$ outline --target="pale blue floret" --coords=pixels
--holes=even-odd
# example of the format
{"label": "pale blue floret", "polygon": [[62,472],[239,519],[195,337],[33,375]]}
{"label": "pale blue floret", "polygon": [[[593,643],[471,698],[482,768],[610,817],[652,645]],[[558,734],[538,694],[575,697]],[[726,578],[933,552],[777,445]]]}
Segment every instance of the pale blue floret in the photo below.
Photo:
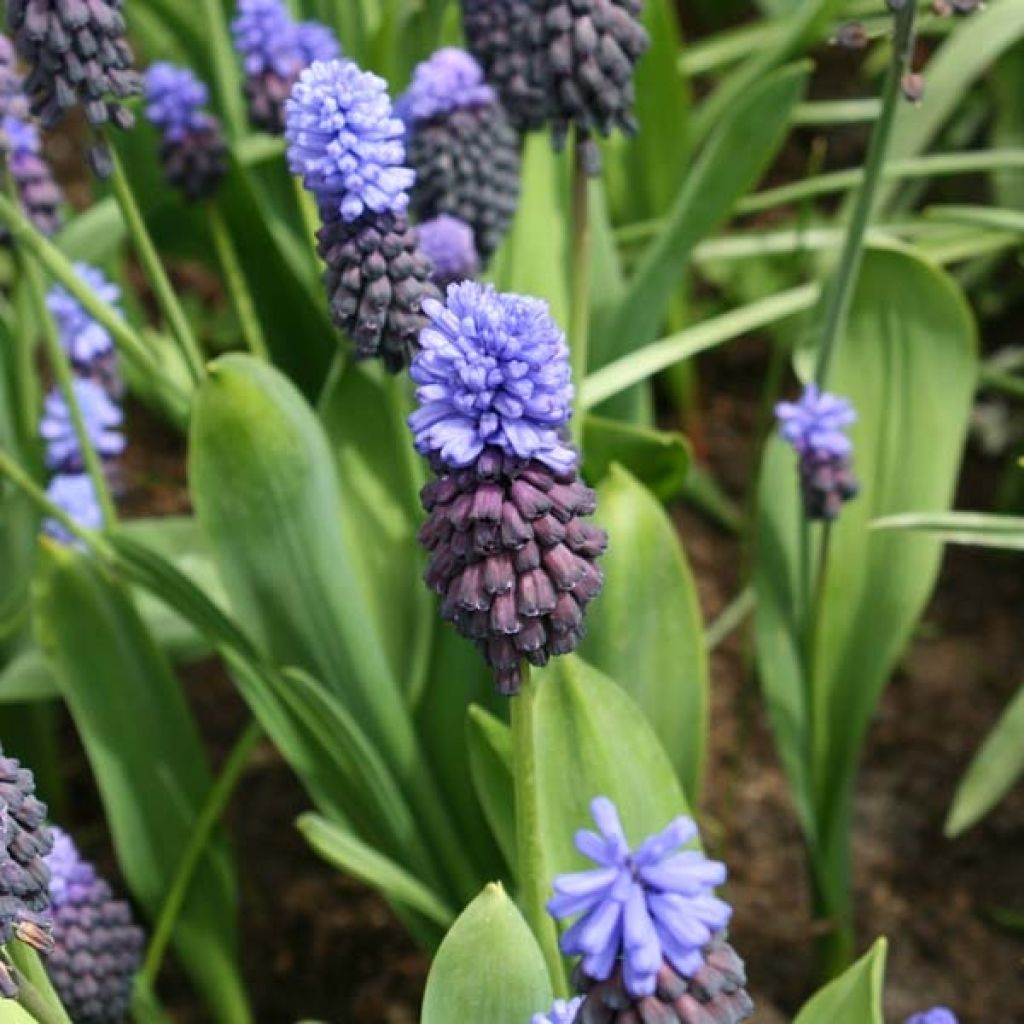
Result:
{"label": "pale blue floret", "polygon": [[829,456],[847,457],[852,451],[852,443],[845,433],[846,428],[856,422],[857,416],[852,404],[845,398],[820,390],[816,384],[810,383],[797,403],[781,402],[775,407],[783,438],[801,455],[811,455],[817,458]]}
{"label": "pale blue floret", "polygon": [[203,110],[209,99],[208,88],[189,69],[166,62],[157,62],[150,66],[145,75],[146,116],[151,123],[160,130],[166,140],[179,142],[198,131],[205,129],[210,118]]}
{"label": "pale blue floret", "polygon": [[396,105],[396,111],[407,124],[429,120],[457,109],[492,104],[495,100],[494,89],[486,82],[483,70],[475,58],[465,51],[454,47],[447,47],[439,50],[415,69],[410,87]]}
{"label": "pale blue floret", "polygon": [[[125,447],[125,439],[120,430],[123,419],[122,412],[100,384],[90,378],[76,378],[73,383],[74,392],[90,442],[101,457],[108,458],[121,454]],[[59,390],[53,390],[45,397],[43,414],[40,424],[40,436],[46,447],[46,463],[52,469],[82,465],[82,454],[67,403]]]}
{"label": "pale blue floret", "polygon": [[[47,306],[57,325],[62,342],[72,361],[79,366],[85,366],[113,351],[113,341],[107,330],[93,319],[73,295],[57,284],[48,293]],[[106,305],[115,305],[120,297],[120,289],[106,278],[101,270],[80,262],[73,265],[77,275]]]}
{"label": "pale blue floret", "polygon": [[549,1012],[535,1014],[532,1018],[530,1024],[574,1024],[578,1013],[583,1001],[583,997],[577,997],[571,1000],[556,1000]]}

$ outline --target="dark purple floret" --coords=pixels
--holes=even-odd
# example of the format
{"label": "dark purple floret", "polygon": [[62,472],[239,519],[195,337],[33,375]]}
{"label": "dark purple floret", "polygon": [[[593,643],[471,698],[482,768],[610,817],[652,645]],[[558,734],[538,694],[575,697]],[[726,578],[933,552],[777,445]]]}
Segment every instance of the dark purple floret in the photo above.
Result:
{"label": "dark purple floret", "polygon": [[134,117],[121,101],[141,91],[141,80],[133,68],[133,55],[127,42],[122,0],[8,0],[8,23],[18,50],[30,69],[24,85],[34,112],[46,127],[57,121],[65,111],[76,104],[81,105],[91,125],[101,126],[111,122],[122,128],[130,128]]}
{"label": "dark purple floret", "polygon": [[431,553],[424,580],[442,599],[441,613],[467,638],[474,641],[494,671],[499,692],[513,696],[521,686],[520,666],[524,659],[535,666],[545,665],[552,656],[573,652],[583,635],[585,608],[601,589],[604,580],[596,562],[608,543],[604,531],[585,521],[595,510],[595,493],[580,482],[573,467],[558,473],[539,461],[517,458],[488,447],[466,469],[450,470],[438,457],[432,461],[438,477],[425,486],[420,497],[429,516],[420,531],[421,542]]}
{"label": "dark purple floret", "polygon": [[114,899],[110,886],[97,873],[94,867],[82,859],[69,836],[55,827],[53,851],[47,859],[50,867],[54,949],[46,961],[47,971],[57,993],[75,1024],[124,1024],[130,1007],[134,977],[141,963],[144,938],[142,931],[135,925],[129,903]]}
{"label": "dark purple floret", "polygon": [[845,431],[856,421],[856,413],[849,400],[823,391],[812,383],[805,390],[799,401],[778,403],[776,410],[782,436],[798,454],[801,487],[806,515],[811,519],[832,521],[839,516],[843,504],[858,495],[859,486],[851,468],[853,446]]}
{"label": "dark purple floret", "polygon": [[38,130],[34,124],[9,115],[2,120],[0,145],[7,159],[8,167],[24,211],[37,230],[49,237],[58,231],[62,223],[61,207],[64,197],[61,189],[54,179],[51,168],[43,156]]}
{"label": "dark purple floret", "polygon": [[549,123],[557,146],[561,148],[573,126],[578,132],[585,169],[594,176],[600,171],[600,153],[593,136],[608,136],[616,128],[631,134],[637,129],[633,116],[635,64],[649,47],[649,38],[640,21],[641,0],[464,0],[464,27],[471,51],[478,57],[518,127],[525,131]]}
{"label": "dark purple floret", "polygon": [[520,180],[520,139],[493,91],[484,81],[483,72],[476,60],[466,52],[448,47],[418,66],[411,86],[396,108],[407,124],[407,159],[417,175],[411,190],[411,210],[424,222],[447,213],[472,226],[480,257],[487,261],[499,245],[516,211]]}
{"label": "dark purple floret", "polygon": [[[36,798],[33,775],[15,759],[4,756],[0,747],[0,947],[17,939],[41,951],[48,951],[51,947],[48,912],[50,907],[49,874],[45,860],[53,844],[53,836],[45,823],[46,806]],[[0,998],[16,996],[17,991],[16,979],[0,959]]]}

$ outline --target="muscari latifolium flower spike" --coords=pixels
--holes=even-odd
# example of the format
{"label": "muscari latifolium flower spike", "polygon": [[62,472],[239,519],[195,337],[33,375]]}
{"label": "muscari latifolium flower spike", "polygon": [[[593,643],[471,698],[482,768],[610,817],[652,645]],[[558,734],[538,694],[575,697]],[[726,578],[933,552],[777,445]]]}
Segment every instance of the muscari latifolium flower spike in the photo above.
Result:
{"label": "muscari latifolium flower spike", "polygon": [[431,266],[419,247],[416,233],[406,215],[414,173],[404,165],[403,124],[394,115],[384,79],[360,70],[352,61],[316,62],[301,74],[287,103],[288,164],[316,199],[322,225],[318,235],[318,251],[326,266],[325,281],[333,321],[352,338],[358,358],[379,357],[390,372],[406,367],[423,321],[421,302],[439,293],[430,279]]}
{"label": "muscari latifolium flower spike", "polygon": [[938,1006],[923,1012],[919,1013],[913,1015],[906,1020],[904,1024],[958,1024],[957,1018],[951,1010],[945,1007]]}
{"label": "muscari latifolium flower spike", "polygon": [[237,14],[231,25],[235,47],[242,59],[250,119],[255,127],[276,135],[283,134],[285,127],[285,103],[300,73],[316,61],[331,61],[341,56],[341,47],[330,29],[315,22],[295,23],[282,0],[240,0]]}
{"label": "muscari latifolium flower spike", "polygon": [[798,402],[780,402],[775,408],[782,436],[793,448],[799,457],[799,470],[805,513],[809,519],[830,521],[838,518],[843,504],[858,495],[859,486],[851,469],[852,443],[844,431],[856,421],[856,413],[849,400],[820,390],[813,382],[807,386]]}
{"label": "muscari latifolium flower spike", "polygon": [[475,243],[472,229],[463,221],[447,214],[443,214],[419,224],[417,228],[420,248],[432,266],[432,278],[439,288],[446,289],[448,285],[475,277],[480,269],[480,260]]}
{"label": "muscari latifolium flower spike", "polygon": [[30,116],[28,99],[24,92],[22,79],[17,70],[15,49],[7,36],[0,34],[0,118],[10,116],[25,120]]}
{"label": "muscari latifolium flower spike", "polygon": [[467,51],[449,47],[440,50],[416,68],[410,87],[396,105],[396,112],[406,124],[408,159],[417,176],[411,191],[412,213],[424,222],[448,213],[471,226],[479,255],[485,263],[498,247],[514,215],[519,197],[520,141],[492,87],[484,79],[483,69]]}
{"label": "muscari latifolium flower spike", "polygon": [[479,59],[517,127],[528,131],[550,124],[556,146],[562,147],[572,127],[577,130],[585,169],[593,176],[600,172],[601,159],[594,135],[607,136],[616,128],[632,134],[637,128],[633,117],[635,65],[649,46],[649,38],[640,21],[641,0],[463,0],[463,24],[470,51]]}
{"label": "muscari latifolium flower spike", "polygon": [[53,849],[46,859],[50,874],[50,884],[53,950],[45,961],[46,970],[60,999],[75,1024],[122,1024],[128,1017],[134,977],[141,963],[144,935],[134,922],[128,902],[115,899],[108,883],[98,875],[92,864],[83,860],[70,837],[55,827]]}
{"label": "muscari latifolium flower spike", "polygon": [[594,869],[556,877],[548,910],[557,919],[578,918],[561,936],[561,949],[566,955],[581,957],[573,979],[584,997],[574,1021],[580,1024],[610,1024],[645,1021],[663,1024],[737,1024],[750,1016],[754,1008],[746,991],[744,965],[724,936],[732,909],[712,893],[726,879],[726,867],[694,849],[682,849],[697,837],[696,825],[682,816],[634,849],[629,845],[613,802],[600,796],[590,805],[598,831],[582,830],[576,836],[576,848],[597,865]]}
{"label": "muscari latifolium flower spike", "polygon": [[[36,798],[34,778],[16,759],[5,756],[0,746],[0,947],[17,940],[45,953],[52,948],[48,911],[50,907],[49,873],[44,859],[52,847],[53,837],[45,822],[46,806]],[[18,991],[17,976],[0,955],[0,998],[14,998]]]}
{"label": "muscari latifolium flower spike", "polygon": [[[90,378],[75,378],[73,388],[90,441],[102,459],[114,458],[125,450],[125,440],[120,428],[124,418],[121,410],[100,384]],[[68,406],[59,390],[53,389],[46,395],[40,427],[40,436],[46,447],[46,464],[52,470],[64,473],[84,471],[84,464]]]}
{"label": "muscari latifolium flower spike", "polygon": [[[90,123],[96,128],[112,123],[124,129],[131,128],[133,117],[122,101],[141,91],[141,81],[133,66],[133,56],[127,41],[122,0],[7,0],[8,24],[19,53],[29,67],[24,87],[30,98],[32,111],[46,127],[53,124],[72,106],[81,105]],[[111,168],[109,154],[100,142],[89,153],[96,173],[106,177]]]}
{"label": "muscari latifolium flower spike", "polygon": [[206,198],[214,193],[227,171],[227,149],[219,121],[204,109],[209,99],[208,89],[190,70],[163,61],[150,66],[145,75],[146,117],[161,133],[160,157],[166,180],[191,202]]}
{"label": "muscari latifolium flower spike", "polygon": [[492,287],[465,281],[448,289],[446,303],[428,299],[423,308],[430,322],[420,335],[420,349],[411,366],[419,407],[409,418],[418,452],[429,458],[436,475],[420,495],[428,516],[419,536],[431,555],[424,579],[442,598],[442,615],[477,645],[494,672],[499,691],[510,696],[520,689],[522,660],[541,667],[553,656],[573,652],[582,636],[585,607],[599,593],[603,580],[596,562],[608,542],[604,531],[584,521],[595,509],[595,494],[577,478],[577,456],[565,439],[573,395],[565,338],[541,300],[496,292]]}
{"label": "muscari latifolium flower spike", "polygon": [[37,230],[48,237],[53,236],[62,224],[61,207],[63,200],[63,193],[53,176],[52,171],[42,154],[42,147],[38,129],[33,123],[9,114],[0,121],[0,147],[24,212]]}

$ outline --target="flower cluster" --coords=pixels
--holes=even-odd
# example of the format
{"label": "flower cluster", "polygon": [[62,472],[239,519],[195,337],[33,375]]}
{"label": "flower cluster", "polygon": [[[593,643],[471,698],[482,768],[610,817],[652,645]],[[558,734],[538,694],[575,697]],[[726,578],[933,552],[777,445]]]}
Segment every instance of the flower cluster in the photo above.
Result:
{"label": "flower cluster", "polygon": [[36,229],[46,236],[53,236],[62,224],[61,208],[64,195],[53,177],[51,168],[44,158],[38,128],[29,121],[9,114],[0,121],[0,148],[6,157],[9,171],[25,213]]}
{"label": "flower cluster", "polygon": [[574,1024],[583,1001],[582,997],[577,997],[571,1000],[556,1000],[549,1012],[535,1014],[532,1019],[531,1024]]}
{"label": "flower cluster", "polygon": [[649,47],[649,38],[640,21],[641,0],[464,0],[464,29],[471,49],[480,60],[518,126],[524,131],[550,123],[557,147],[563,146],[571,127],[577,130],[585,170],[596,175],[600,170],[600,152],[592,136],[608,136],[615,127],[632,134],[637,128],[633,117],[635,64]]}
{"label": "flower cluster", "polygon": [[[52,945],[47,914],[50,904],[48,870],[44,859],[52,847],[53,837],[45,823],[46,807],[35,796],[34,778],[15,758],[5,757],[0,747],[0,947],[17,939],[43,951],[48,951]],[[17,996],[17,985],[15,979],[0,960],[0,998]]]}
{"label": "flower cluster", "polygon": [[240,0],[237,15],[232,24],[235,47],[242,59],[250,118],[256,127],[274,134],[282,134],[285,126],[285,103],[300,73],[316,61],[333,61],[341,55],[341,49],[333,33],[327,27],[315,22],[295,23],[281,0]]}
{"label": "flower cluster", "polygon": [[420,406],[409,418],[417,449],[429,458],[437,476],[421,492],[428,518],[419,537],[431,554],[424,580],[442,599],[442,615],[477,644],[494,673],[499,691],[512,696],[521,686],[521,661],[543,666],[552,656],[572,652],[582,636],[585,607],[599,593],[604,579],[595,563],[608,542],[603,531],[583,520],[595,511],[595,494],[576,477],[576,455],[563,438],[571,410],[572,390],[565,339],[541,300],[496,293],[492,287],[467,282],[449,287],[447,305],[432,300],[423,305],[431,324],[420,335],[421,348],[411,367]]}
{"label": "flower cluster", "polygon": [[446,289],[449,285],[475,277],[480,269],[480,261],[472,230],[469,225],[455,217],[446,214],[442,214],[418,225],[419,247],[431,264],[433,280],[439,288]]}
{"label": "flower cluster", "polygon": [[384,80],[360,70],[353,62],[316,62],[300,75],[287,105],[288,164],[316,199],[322,224],[318,237],[318,251],[326,266],[325,280],[332,317],[338,327],[350,334],[359,358],[379,357],[393,373],[406,366],[423,322],[421,307],[424,298],[436,295],[429,262],[419,249],[417,235],[405,216],[414,172],[404,166],[403,124],[394,116]]}
{"label": "flower cluster", "polygon": [[53,848],[46,861],[50,872],[53,950],[46,960],[46,969],[57,993],[75,1024],[121,1024],[127,1017],[132,995],[133,979],[140,965],[144,938],[142,931],[134,924],[129,904],[114,898],[109,885],[97,873],[94,866],[82,859],[70,836],[55,827]]}
{"label": "flower cluster", "polygon": [[[108,469],[125,448],[119,402],[122,386],[112,339],[106,329],[92,319],[78,301],[61,286],[56,286],[47,294],[47,306],[54,319],[63,346],[76,372],[73,390],[90,441]],[[46,446],[46,462],[53,473],[47,491],[49,498],[76,522],[89,529],[102,526],[102,514],[93,482],[84,470],[84,461],[65,396],[55,389],[46,398],[39,433]],[[105,302],[114,306],[121,292],[96,268],[80,263],[75,265],[77,276]],[[45,533],[64,543],[70,543],[73,539],[60,523],[51,519],[44,523]]]}
{"label": "flower cluster", "polygon": [[845,430],[856,421],[856,413],[848,400],[821,390],[813,383],[807,386],[799,401],[778,403],[776,410],[782,436],[795,450],[799,458],[801,486],[806,514],[811,519],[833,520],[837,518],[844,503],[857,495],[859,487],[850,467],[853,446]]}
{"label": "flower cluster", "polygon": [[732,913],[728,905],[713,895],[713,888],[725,882],[726,868],[695,849],[679,849],[696,840],[698,830],[690,819],[680,817],[633,849],[628,842],[613,802],[600,796],[590,806],[598,831],[582,830],[576,836],[577,849],[598,866],[591,870],[556,877],[549,910],[556,919],[579,917],[562,935],[561,946],[565,955],[581,957],[574,980],[585,996],[575,1019],[586,1024],[599,1021],[657,1020],[666,1024],[696,1024],[704,1020],[733,1024],[748,1018],[753,1008],[747,995],[742,961],[725,941],[724,931]]}
{"label": "flower cluster", "polygon": [[469,53],[455,48],[444,48],[416,68],[411,86],[396,107],[407,126],[408,159],[417,176],[411,192],[411,207],[416,217],[427,221],[448,213],[471,226],[479,255],[487,261],[501,241],[516,211],[520,178],[520,141],[493,89],[485,82],[481,66]]}
{"label": "flower cluster", "polygon": [[[7,7],[8,23],[19,53],[31,68],[24,84],[35,115],[48,127],[56,122],[68,108],[80,103],[91,125],[101,126],[111,122],[125,129],[131,127],[134,118],[122,101],[140,92],[141,82],[133,67],[133,55],[126,39],[126,23],[122,12],[123,0],[9,0]],[[109,157],[101,146],[94,149],[92,155],[96,170],[103,175],[109,172]]]}
{"label": "flower cluster", "polygon": [[28,99],[24,92],[22,79],[16,68],[16,55],[13,45],[7,36],[0,34],[0,118],[13,117],[25,121],[30,115]]}
{"label": "flower cluster", "polygon": [[162,134],[160,153],[166,179],[172,186],[181,190],[189,201],[205,198],[214,192],[227,171],[227,150],[219,122],[203,109],[209,100],[208,88],[188,69],[165,62],[157,62],[148,69],[145,76],[146,116]]}

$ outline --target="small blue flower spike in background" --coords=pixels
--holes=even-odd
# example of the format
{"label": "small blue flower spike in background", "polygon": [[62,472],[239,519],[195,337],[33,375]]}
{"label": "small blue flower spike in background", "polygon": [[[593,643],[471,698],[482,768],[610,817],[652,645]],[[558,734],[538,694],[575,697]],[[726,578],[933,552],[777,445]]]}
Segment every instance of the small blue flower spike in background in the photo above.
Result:
{"label": "small blue flower spike in background", "polygon": [[451,284],[473,278],[480,271],[480,262],[471,227],[464,222],[447,214],[442,214],[417,226],[421,251],[431,261],[433,281],[444,290]]}
{"label": "small blue flower spike in background", "polygon": [[[90,477],[84,473],[57,474],[51,479],[47,488],[47,497],[78,525],[87,529],[99,530],[103,524],[103,516],[94,485]],[[42,529],[46,535],[62,543],[71,544],[76,540],[61,522],[51,518],[44,521]]]}
{"label": "small blue flower spike in background", "polygon": [[857,495],[859,487],[850,467],[853,445],[845,430],[858,419],[851,403],[845,398],[820,390],[816,384],[810,383],[797,403],[782,402],[775,406],[781,435],[795,450],[800,460],[800,478],[805,510],[809,519],[834,521],[839,515],[843,504]]}
{"label": "small blue flower spike in background", "polygon": [[486,81],[481,66],[468,52],[455,47],[447,47],[437,51],[427,60],[417,65],[409,88],[396,105],[396,112],[407,124],[429,120],[457,109],[493,103],[496,97],[494,90]]}
{"label": "small blue flower spike in background", "polygon": [[202,111],[209,101],[209,90],[190,69],[177,66],[168,62],[157,62],[150,66],[145,73],[146,116],[150,122],[161,130],[167,139],[180,141],[190,134],[204,127],[206,118]]}
{"label": "small blue flower spike in background", "polygon": [[535,459],[556,472],[568,472],[576,466],[577,455],[564,439],[564,430],[571,417],[573,394],[565,335],[551,317],[546,302],[533,298],[496,292],[493,286],[467,282],[449,288],[446,305],[432,300],[423,305],[431,325],[420,334],[421,349],[410,368],[421,407],[409,417],[419,453],[436,457],[453,469],[470,465],[488,445],[518,459]]}
{"label": "small blue flower spike in background", "polygon": [[906,1020],[905,1024],[958,1024],[957,1016],[951,1010],[945,1007],[938,1006],[923,1012],[913,1015]]}
{"label": "small blue flower spike in background", "polygon": [[[100,384],[90,378],[80,377],[74,380],[74,391],[90,440],[101,458],[111,458],[123,453],[126,441],[120,429],[124,418],[121,410]],[[82,456],[67,403],[60,391],[52,390],[45,398],[44,411],[40,426],[40,436],[46,446],[46,464],[52,469],[66,472],[71,470],[80,471],[83,467]]]}
{"label": "small blue flower spike in background", "polygon": [[[47,307],[56,322],[64,347],[76,368],[86,368],[96,360],[112,354],[114,350],[114,344],[109,332],[89,315],[75,297],[59,285],[54,285],[47,295]],[[108,280],[102,271],[88,264],[80,262],[74,265],[76,274],[102,302],[116,307],[121,295],[119,287]]]}
{"label": "small blue flower spike in background", "polygon": [[62,225],[61,207],[63,200],[63,192],[55,180],[50,167],[43,155],[41,139],[37,125],[9,114],[3,118],[0,128],[0,151],[6,156],[11,176],[23,208],[33,225],[45,236],[53,236]]}
{"label": "small blue flower spike in background", "polygon": [[549,1012],[535,1014],[529,1024],[575,1024],[579,1010],[583,1002],[582,997],[577,997],[571,1000],[556,1000]]}

